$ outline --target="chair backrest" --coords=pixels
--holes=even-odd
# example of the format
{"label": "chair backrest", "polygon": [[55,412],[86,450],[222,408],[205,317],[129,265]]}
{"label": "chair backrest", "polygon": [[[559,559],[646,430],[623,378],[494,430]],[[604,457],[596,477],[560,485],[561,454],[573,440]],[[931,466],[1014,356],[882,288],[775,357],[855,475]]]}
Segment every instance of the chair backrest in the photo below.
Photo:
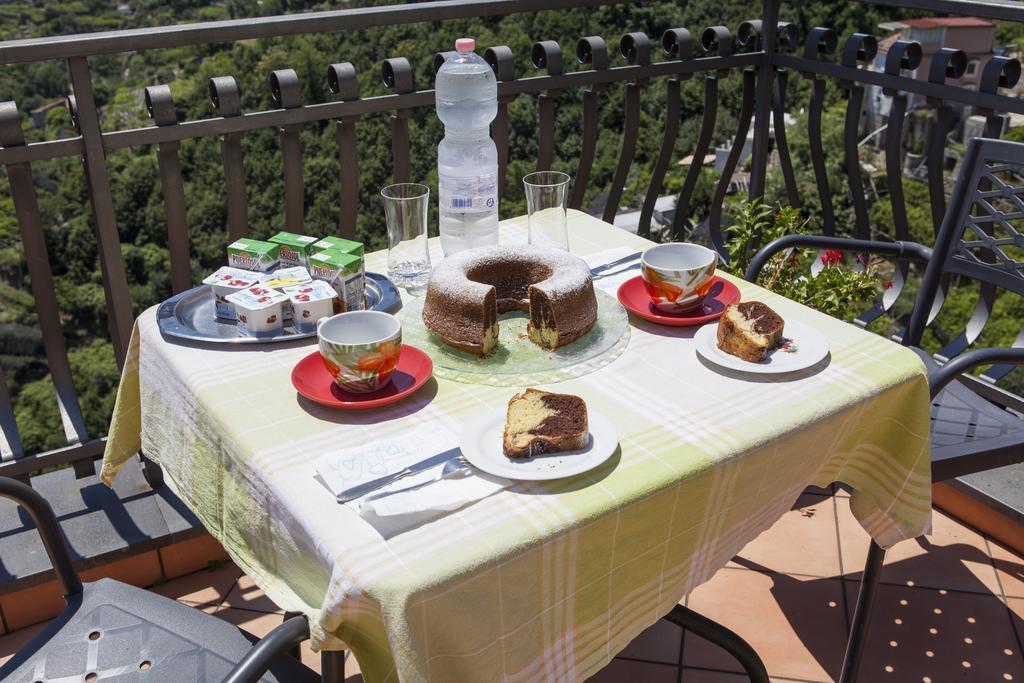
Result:
{"label": "chair backrest", "polygon": [[904,340],[905,344],[918,346],[929,321],[929,313],[945,278],[951,275],[962,276],[1024,296],[1024,143],[978,138],[970,141],[952,196],[933,248],[933,255],[925,271]]}

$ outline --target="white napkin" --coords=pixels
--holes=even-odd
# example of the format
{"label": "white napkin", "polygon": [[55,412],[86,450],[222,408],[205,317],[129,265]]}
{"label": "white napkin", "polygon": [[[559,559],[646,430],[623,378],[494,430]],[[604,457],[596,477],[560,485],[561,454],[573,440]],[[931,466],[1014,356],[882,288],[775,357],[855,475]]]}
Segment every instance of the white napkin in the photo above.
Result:
{"label": "white napkin", "polygon": [[[441,479],[444,463],[403,478],[385,487],[344,504],[375,526],[378,520],[389,518],[387,527],[393,531],[395,524],[406,528],[426,522],[489,496],[509,486],[513,482],[474,471],[460,471]],[[321,457],[315,463],[317,477],[334,495],[359,484],[385,476],[449,450],[456,449],[452,455],[457,456],[458,438],[448,429],[435,423],[420,424],[412,430],[388,439],[361,446],[347,448]]]}

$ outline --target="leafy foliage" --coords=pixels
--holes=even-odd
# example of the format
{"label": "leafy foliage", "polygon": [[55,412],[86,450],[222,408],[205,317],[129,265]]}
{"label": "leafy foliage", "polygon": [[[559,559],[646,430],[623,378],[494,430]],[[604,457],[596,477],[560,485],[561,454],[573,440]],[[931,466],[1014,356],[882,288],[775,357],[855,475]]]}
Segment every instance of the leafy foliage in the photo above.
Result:
{"label": "leafy foliage", "polygon": [[[861,267],[854,269],[846,267],[846,259],[840,252],[831,250],[819,255],[808,249],[786,249],[774,255],[765,266],[758,279],[759,284],[781,295],[838,318],[845,319],[851,318],[864,309],[879,294],[878,264],[858,262]],[[782,207],[777,211],[759,201],[743,204],[736,215],[736,223],[732,226],[726,246],[730,258],[728,270],[742,277],[758,247],[790,234],[803,234],[807,222],[798,210],[791,207]],[[822,267],[815,272],[810,266],[815,259],[820,259]]]}

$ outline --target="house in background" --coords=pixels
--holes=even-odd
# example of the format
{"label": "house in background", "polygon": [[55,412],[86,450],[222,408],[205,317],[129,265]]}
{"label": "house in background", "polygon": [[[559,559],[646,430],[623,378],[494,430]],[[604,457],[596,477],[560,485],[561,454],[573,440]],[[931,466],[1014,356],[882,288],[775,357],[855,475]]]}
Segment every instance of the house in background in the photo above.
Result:
{"label": "house in background", "polygon": [[[994,50],[995,24],[991,20],[975,17],[951,17],[914,19],[881,23],[879,28],[893,32],[879,42],[877,54],[869,69],[883,73],[889,49],[898,40],[918,41],[922,49],[921,65],[909,75],[920,80],[928,80],[932,62],[937,52],[944,47],[959,49],[966,53],[968,61],[964,75],[959,79],[948,79],[947,84],[977,89],[985,65],[995,54]],[[869,86],[867,90],[866,114],[868,130],[886,124],[891,101],[878,86]],[[909,94],[909,109],[926,105],[926,97],[916,94]]]}
{"label": "house in background", "polygon": [[[994,55],[995,22],[977,17],[947,17],[914,19],[881,23],[878,28],[894,32],[880,42],[874,66],[874,70],[883,71],[889,45],[898,40],[908,40],[920,43],[923,55],[921,63],[914,73],[914,77],[927,80],[933,58],[940,48],[944,47],[962,50],[967,56],[968,61],[966,71],[961,79],[946,81],[951,84],[976,89],[985,65]],[[924,97],[915,94],[911,99],[911,106]]]}
{"label": "house in background", "polygon": [[[948,85],[977,89],[986,64],[997,53],[994,44],[996,26],[992,20],[976,17],[949,17],[912,19],[880,23],[879,28],[892,32],[879,42],[878,52],[869,69],[879,72],[884,71],[889,49],[898,40],[916,41],[922,47],[922,58],[918,68],[907,75],[923,81],[928,80],[934,58],[942,47],[962,50],[967,55],[967,66],[962,78],[945,80]],[[911,93],[908,97],[908,119],[904,128],[904,147],[907,154],[905,169],[912,176],[923,177],[924,150],[932,122],[928,112],[930,107],[925,96]],[[863,143],[871,143],[878,147],[884,143],[892,99],[878,86],[866,87],[863,127]],[[985,121],[974,121],[973,112],[953,103],[953,107],[958,110],[958,120],[953,130],[953,138],[964,141],[979,134]],[[959,160],[959,152],[947,150],[946,166],[951,171]]]}

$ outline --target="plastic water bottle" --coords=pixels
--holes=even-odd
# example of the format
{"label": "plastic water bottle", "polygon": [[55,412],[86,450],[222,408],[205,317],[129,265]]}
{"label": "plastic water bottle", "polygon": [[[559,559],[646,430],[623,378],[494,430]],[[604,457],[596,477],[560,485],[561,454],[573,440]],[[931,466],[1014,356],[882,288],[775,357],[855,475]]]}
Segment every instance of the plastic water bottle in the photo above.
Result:
{"label": "plastic water bottle", "polygon": [[471,247],[498,244],[497,149],[489,134],[489,125],[497,114],[497,82],[494,73],[485,60],[474,52],[475,39],[461,38],[455,42],[456,53],[449,57],[436,74],[436,108],[438,116],[445,126],[445,135],[438,147],[439,213],[441,245],[446,256]]}

